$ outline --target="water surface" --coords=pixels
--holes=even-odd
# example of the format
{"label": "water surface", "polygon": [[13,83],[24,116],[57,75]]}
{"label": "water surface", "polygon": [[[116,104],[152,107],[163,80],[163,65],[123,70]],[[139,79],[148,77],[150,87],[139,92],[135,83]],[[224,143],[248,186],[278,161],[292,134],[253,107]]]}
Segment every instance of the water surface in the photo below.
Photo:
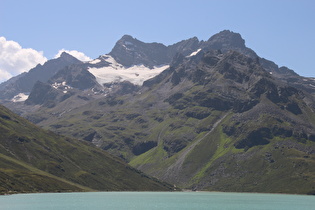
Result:
{"label": "water surface", "polygon": [[87,193],[52,193],[30,194],[21,194],[0,196],[0,209],[3,210],[88,210],[120,210],[124,209],[133,210],[153,210],[170,209],[174,210],[193,209],[230,210],[306,210],[315,209],[315,196],[297,195],[266,194],[250,193],[231,193],[209,192],[91,192]]}

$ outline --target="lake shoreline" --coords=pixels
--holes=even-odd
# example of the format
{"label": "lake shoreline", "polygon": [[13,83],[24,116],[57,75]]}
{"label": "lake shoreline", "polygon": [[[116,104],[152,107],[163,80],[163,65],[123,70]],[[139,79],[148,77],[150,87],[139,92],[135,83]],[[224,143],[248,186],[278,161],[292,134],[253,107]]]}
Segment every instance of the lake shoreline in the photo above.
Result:
{"label": "lake shoreline", "polygon": [[0,193],[0,196],[14,195],[19,194],[50,194],[73,193],[90,193],[88,192],[95,193],[97,192],[102,193],[106,193],[106,192],[110,193],[129,192],[141,192],[154,193],[158,192],[173,193],[179,192],[188,193],[231,193],[250,194],[265,194],[284,195],[300,195],[315,196],[315,194],[307,194],[289,193],[285,193],[265,192],[243,192],[223,191],[197,191],[186,189],[180,189],[182,190],[166,191],[65,191],[45,192],[42,191],[38,192],[17,192],[13,191],[5,193]]}

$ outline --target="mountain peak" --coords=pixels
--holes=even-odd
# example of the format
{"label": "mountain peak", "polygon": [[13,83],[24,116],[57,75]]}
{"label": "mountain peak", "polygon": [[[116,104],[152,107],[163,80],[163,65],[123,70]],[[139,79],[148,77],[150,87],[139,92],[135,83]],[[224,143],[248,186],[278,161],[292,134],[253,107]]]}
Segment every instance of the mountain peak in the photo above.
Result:
{"label": "mountain peak", "polygon": [[141,44],[143,43],[130,35],[123,35],[125,36],[121,36],[123,37],[117,41],[116,45],[120,45],[124,47],[125,48],[132,47],[134,45]]}
{"label": "mountain peak", "polygon": [[209,38],[207,42],[210,43],[212,43],[218,46],[221,46],[221,48],[224,46],[229,45],[242,48],[245,48],[245,41],[241,36],[239,33],[235,33],[229,30],[224,30],[216,34]]}
{"label": "mountain peak", "polygon": [[167,63],[168,59],[166,53],[166,46],[162,44],[158,43],[145,43],[136,39],[129,35],[124,35],[120,40],[116,42],[115,46],[109,54],[119,63],[127,67],[132,67],[130,66],[142,64],[148,67],[152,68],[152,67]]}
{"label": "mountain peak", "polygon": [[59,58],[63,59],[69,62],[77,63],[81,63],[82,62],[75,57],[68,53],[64,51],[65,52],[62,52]]}
{"label": "mountain peak", "polygon": [[60,57],[70,57],[68,56],[74,57],[68,53],[64,51],[64,52],[61,53]]}
{"label": "mountain peak", "polygon": [[236,33],[229,30],[224,30],[209,38],[203,45],[204,48],[221,50],[222,52],[226,52],[230,50],[234,50],[252,58],[256,58],[257,54],[252,50],[245,45],[245,41],[239,33]]}
{"label": "mountain peak", "polygon": [[126,34],[125,36],[124,34],[120,40],[130,40],[130,39],[134,40],[135,38],[130,35]]}

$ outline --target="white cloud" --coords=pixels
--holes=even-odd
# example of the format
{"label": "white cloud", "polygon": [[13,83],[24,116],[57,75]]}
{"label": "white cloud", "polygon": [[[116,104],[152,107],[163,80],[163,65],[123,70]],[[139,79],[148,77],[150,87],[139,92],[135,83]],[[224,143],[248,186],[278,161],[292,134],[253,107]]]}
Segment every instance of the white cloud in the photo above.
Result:
{"label": "white cloud", "polygon": [[0,82],[4,81],[23,72],[25,72],[36,66],[38,63],[42,64],[48,60],[43,56],[43,52],[40,52],[30,48],[22,48],[19,43],[13,41],[9,41],[4,37],[0,37]]}
{"label": "white cloud", "polygon": [[8,72],[4,70],[0,69],[0,83],[9,79],[13,76]]}
{"label": "white cloud", "polygon": [[68,53],[69,54],[82,61],[88,61],[92,60],[91,58],[87,56],[83,53],[75,50],[69,50],[71,51],[63,49],[62,50],[58,50],[60,51],[55,55],[55,58],[61,57],[59,56],[64,52]]}

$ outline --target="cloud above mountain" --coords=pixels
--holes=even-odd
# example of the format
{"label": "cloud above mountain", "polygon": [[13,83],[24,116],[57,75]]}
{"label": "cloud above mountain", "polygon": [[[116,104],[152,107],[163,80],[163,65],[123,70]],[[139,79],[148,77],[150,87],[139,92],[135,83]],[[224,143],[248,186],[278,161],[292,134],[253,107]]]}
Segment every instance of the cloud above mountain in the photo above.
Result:
{"label": "cloud above mountain", "polygon": [[0,37],[0,82],[4,81],[23,72],[25,72],[36,66],[38,63],[42,64],[47,61],[47,58],[43,56],[43,52],[39,51],[29,48],[24,48],[18,43],[14,41],[8,40],[4,37]]}
{"label": "cloud above mountain", "polygon": [[63,49],[62,50],[58,50],[60,51],[55,55],[55,58],[61,57],[59,56],[64,52],[68,53],[69,54],[82,61],[88,61],[92,60],[91,58],[87,56],[83,53],[75,50],[69,50],[71,51]]}

